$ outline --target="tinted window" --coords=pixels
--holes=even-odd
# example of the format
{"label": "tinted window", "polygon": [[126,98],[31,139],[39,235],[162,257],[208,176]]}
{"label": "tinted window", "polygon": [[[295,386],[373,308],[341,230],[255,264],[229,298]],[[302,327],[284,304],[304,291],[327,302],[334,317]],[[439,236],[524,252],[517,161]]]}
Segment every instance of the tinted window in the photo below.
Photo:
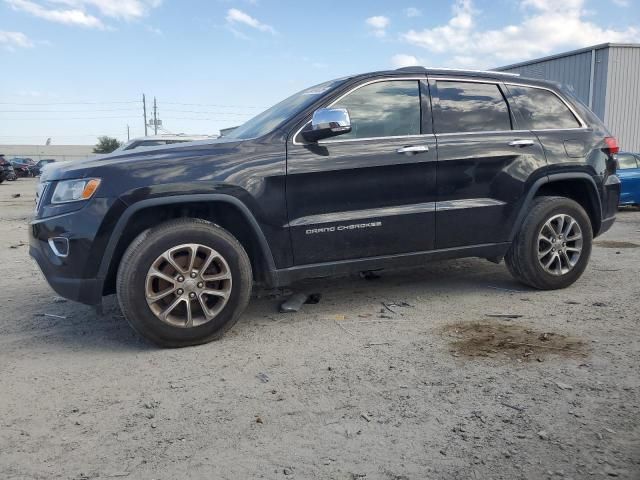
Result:
{"label": "tinted window", "polygon": [[617,168],[622,169],[639,168],[636,162],[636,158],[632,155],[628,154],[618,154],[617,156],[619,167]]}
{"label": "tinted window", "polygon": [[552,129],[575,128],[580,127],[580,124],[564,102],[559,99],[557,95],[549,91],[536,88],[509,85],[508,88],[516,108],[519,114],[519,121],[523,122],[522,128],[534,130],[537,129]]}
{"label": "tinted window", "polygon": [[408,80],[399,80],[372,83],[356,90],[337,102],[334,107],[347,109],[351,119],[352,129],[350,133],[342,135],[337,139],[382,137],[393,136],[416,135],[421,134],[421,117],[420,94],[418,81]]}
{"label": "tinted window", "polygon": [[466,82],[444,81],[437,81],[437,93],[438,101],[434,113],[434,125],[437,133],[496,131],[511,130],[511,122],[507,104],[498,86],[494,84],[489,84]]}

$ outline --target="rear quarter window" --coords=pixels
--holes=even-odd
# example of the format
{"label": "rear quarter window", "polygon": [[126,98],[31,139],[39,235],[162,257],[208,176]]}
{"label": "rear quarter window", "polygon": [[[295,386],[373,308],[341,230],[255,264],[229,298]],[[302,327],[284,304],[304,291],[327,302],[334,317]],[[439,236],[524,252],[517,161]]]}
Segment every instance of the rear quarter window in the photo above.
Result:
{"label": "rear quarter window", "polygon": [[581,126],[576,117],[567,106],[557,95],[550,91],[538,88],[513,85],[507,85],[518,121],[523,129],[533,130],[562,129],[579,128]]}

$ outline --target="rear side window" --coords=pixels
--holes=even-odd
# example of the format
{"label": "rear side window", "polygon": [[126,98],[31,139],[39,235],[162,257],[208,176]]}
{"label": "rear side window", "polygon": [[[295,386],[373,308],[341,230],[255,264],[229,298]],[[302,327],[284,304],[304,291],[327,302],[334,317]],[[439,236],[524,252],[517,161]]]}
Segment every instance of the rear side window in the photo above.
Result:
{"label": "rear side window", "polygon": [[359,88],[337,102],[334,107],[347,109],[351,118],[352,132],[339,136],[339,140],[358,138],[371,138],[395,136],[417,135],[421,134],[421,115],[420,92],[418,80],[395,80],[391,81],[376,82]]}
{"label": "rear side window", "polygon": [[437,81],[437,100],[434,110],[434,126],[436,133],[474,132],[511,130],[511,120],[507,104],[497,84],[484,83],[449,81]]}
{"label": "rear side window", "polygon": [[579,128],[581,126],[577,119],[564,102],[555,94],[547,90],[522,86],[508,85],[508,89],[513,101],[515,109],[519,115],[519,122],[523,123],[522,128],[530,130]]}
{"label": "rear side window", "polygon": [[618,154],[617,157],[618,161],[619,169],[627,169],[638,168],[636,159],[633,155],[627,154]]}

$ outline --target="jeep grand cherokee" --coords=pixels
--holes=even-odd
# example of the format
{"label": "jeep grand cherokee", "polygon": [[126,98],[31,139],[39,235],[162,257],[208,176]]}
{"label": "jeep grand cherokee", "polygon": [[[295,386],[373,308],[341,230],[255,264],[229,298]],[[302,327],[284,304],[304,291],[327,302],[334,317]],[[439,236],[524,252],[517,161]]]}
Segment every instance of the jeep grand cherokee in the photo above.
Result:
{"label": "jeep grand cherokee", "polygon": [[497,262],[503,259],[515,279],[537,289],[561,289],[574,283],[586,269],[594,238],[612,226],[619,197],[619,181],[615,174],[618,144],[591,110],[553,84],[495,72],[435,70],[416,67],[369,73],[331,81],[300,91],[221,138],[116,153],[96,159],[51,166],[41,178],[36,216],[31,225],[31,252],[56,293],[87,304],[100,304],[103,296],[116,292],[124,316],[137,331],[159,345],[177,347],[216,340],[235,323],[247,305],[254,282],[276,288],[300,279],[377,269],[418,265],[431,259],[481,257]]}

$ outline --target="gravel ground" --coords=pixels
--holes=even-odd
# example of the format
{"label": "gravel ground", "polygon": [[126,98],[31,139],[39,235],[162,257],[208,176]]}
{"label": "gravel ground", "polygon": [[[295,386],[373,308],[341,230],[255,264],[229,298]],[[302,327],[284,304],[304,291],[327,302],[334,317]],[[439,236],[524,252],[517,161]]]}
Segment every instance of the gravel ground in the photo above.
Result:
{"label": "gravel ground", "polygon": [[514,282],[504,266],[477,259],[433,263],[418,269],[384,273],[376,280],[349,278],[303,282],[294,289],[323,294],[320,303],[291,314],[277,314],[278,298],[254,298],[242,320],[220,341],[195,348],[160,350],[140,339],[125,323],[113,298],[106,299],[104,316],[97,316],[93,309],[57,298],[27,254],[27,221],[32,211],[35,181],[22,179],[0,185],[0,289],[3,309],[0,318],[0,478],[271,479],[557,479],[640,478],[640,343],[639,339],[640,211],[622,211],[613,229],[597,241],[587,273],[572,287],[562,291],[534,292]]}

